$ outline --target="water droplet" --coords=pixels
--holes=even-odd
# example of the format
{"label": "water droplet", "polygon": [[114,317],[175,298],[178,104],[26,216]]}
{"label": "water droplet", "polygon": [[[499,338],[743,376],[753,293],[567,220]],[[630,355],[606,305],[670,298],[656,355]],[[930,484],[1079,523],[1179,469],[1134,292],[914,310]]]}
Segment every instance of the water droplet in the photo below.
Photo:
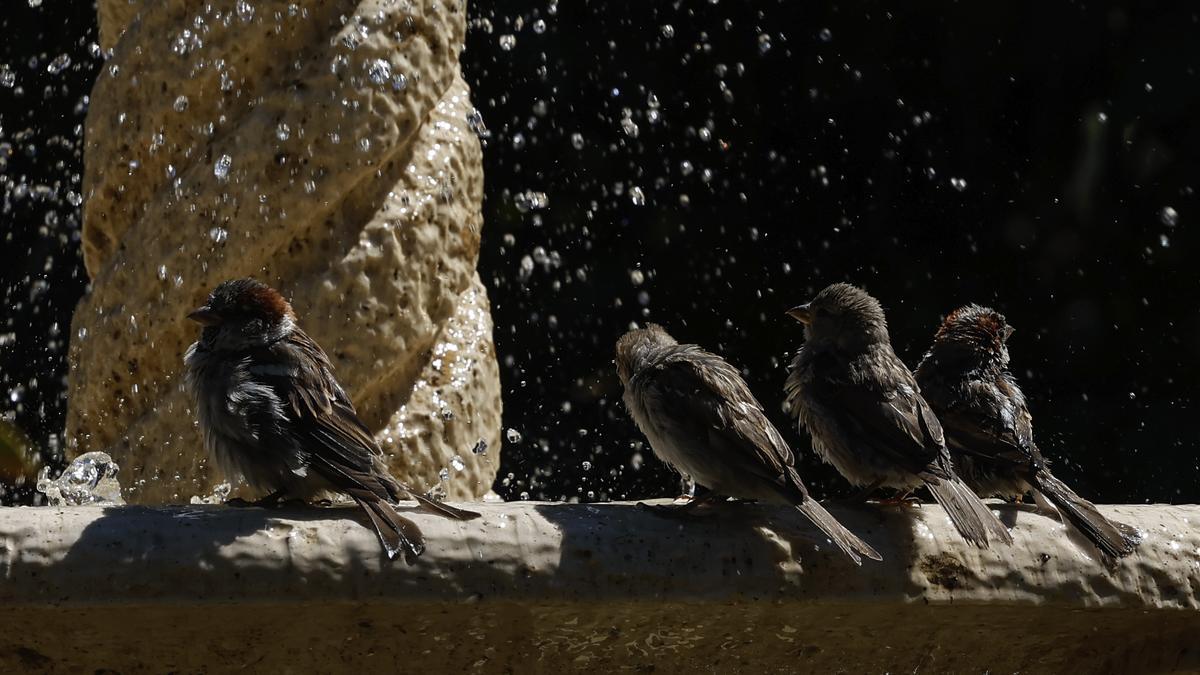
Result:
{"label": "water droplet", "polygon": [[470,129],[482,140],[490,139],[491,133],[487,128],[481,112],[477,109],[473,109],[466,115],[466,120]]}
{"label": "water droplet", "polygon": [[645,195],[640,187],[635,186],[629,189],[629,194],[631,202],[634,206],[641,206],[645,205],[646,201]]}
{"label": "water droplet", "polygon": [[466,466],[464,461],[461,456],[455,454],[450,461],[451,465],[454,470],[460,472],[465,470]]}
{"label": "water droplet", "polygon": [[632,138],[637,138],[639,134],[639,127],[629,115],[629,111],[626,111],[626,115],[621,119],[620,124],[622,131],[628,136]]}
{"label": "water droplet", "polygon": [[638,269],[634,269],[629,272],[631,283],[635,286],[640,286],[644,281],[644,275],[643,271]]}
{"label": "water droplet", "polygon": [[224,181],[227,177],[232,164],[232,159],[228,154],[223,154],[218,159],[214,165],[213,172],[214,176],[219,180]]}
{"label": "water droplet", "polygon": [[247,0],[238,0],[236,4],[236,11],[240,19],[244,22],[248,22],[252,20],[254,15],[255,9]]}
{"label": "water droplet", "polygon": [[376,59],[367,63],[368,78],[376,85],[382,85],[386,83],[391,79],[392,75],[391,67],[387,60],[383,59]]}
{"label": "water droplet", "polygon": [[488,446],[487,442],[481,438],[475,445],[472,449],[472,454],[477,455],[481,455],[486,453]]}
{"label": "water droplet", "polygon": [[820,29],[818,35],[819,39],[823,42],[827,43],[832,41],[833,37],[832,31],[828,27]]}
{"label": "water droplet", "polygon": [[276,133],[278,140],[285,141],[289,139],[291,131],[289,125],[281,121],[277,126]]}
{"label": "water droplet", "polygon": [[763,33],[758,36],[758,49],[761,55],[769,52],[772,46],[769,34]]}
{"label": "water droplet", "polygon": [[1097,118],[1100,123],[1106,123],[1108,120],[1108,115],[1104,112],[1100,112],[1097,114]]}
{"label": "water droplet", "polygon": [[70,66],[71,62],[70,56],[64,53],[57,57],[48,64],[46,69],[49,74],[58,74]]}
{"label": "water droplet", "polygon": [[516,46],[516,36],[509,34],[499,36],[499,45],[503,51],[510,51]]}
{"label": "water droplet", "polygon": [[576,132],[572,134],[570,139],[573,147],[577,150],[582,150],[585,145],[585,139],[581,133]]}
{"label": "water droplet", "polygon": [[[176,54],[182,56],[202,47],[203,43],[200,35],[188,29],[184,29],[175,39],[171,45],[171,51]],[[112,72],[113,76],[116,77],[116,72]]]}
{"label": "water droplet", "polygon": [[531,190],[526,191],[515,194],[512,199],[514,205],[521,213],[526,213],[532,210],[539,210],[548,206],[548,196],[544,193]]}
{"label": "water droplet", "polygon": [[1170,240],[1168,236],[1164,233],[1159,235],[1159,240],[1161,248],[1169,248],[1170,244]]}
{"label": "water droplet", "polygon": [[520,443],[522,439],[522,434],[514,428],[508,428],[506,431],[506,438],[508,442],[513,444]]}
{"label": "water droplet", "polygon": [[967,187],[967,183],[965,179],[955,177],[951,177],[949,180],[951,186],[955,189],[960,192],[964,191]]}
{"label": "water droplet", "polygon": [[16,73],[7,67],[9,66],[3,66],[0,70],[0,86],[7,88],[12,88],[16,82]]}
{"label": "water droplet", "polygon": [[532,28],[535,34],[543,34],[546,29],[546,24],[544,20],[538,19],[533,23]]}
{"label": "water droplet", "polygon": [[593,465],[590,461],[584,461],[580,464],[583,471],[590,471]]}
{"label": "water droplet", "polygon": [[181,113],[187,110],[189,103],[188,97],[183,95],[179,95],[175,100],[173,104],[173,109],[177,112]]}
{"label": "water droplet", "polygon": [[218,227],[214,227],[210,229],[208,234],[211,240],[215,243],[223,243],[228,238],[228,232],[224,228]]}
{"label": "water droplet", "polygon": [[1160,212],[1160,219],[1163,224],[1174,228],[1178,222],[1178,213],[1172,206],[1164,206]]}
{"label": "water droplet", "polygon": [[395,73],[392,78],[392,87],[394,91],[401,91],[407,88],[407,77],[402,73]]}
{"label": "water droplet", "polygon": [[675,34],[675,28],[670,24],[665,24],[661,26],[661,34],[666,38],[671,39]]}
{"label": "water droplet", "polygon": [[442,481],[448,481],[450,477],[449,471],[445,468],[441,468],[439,471],[439,479]]}

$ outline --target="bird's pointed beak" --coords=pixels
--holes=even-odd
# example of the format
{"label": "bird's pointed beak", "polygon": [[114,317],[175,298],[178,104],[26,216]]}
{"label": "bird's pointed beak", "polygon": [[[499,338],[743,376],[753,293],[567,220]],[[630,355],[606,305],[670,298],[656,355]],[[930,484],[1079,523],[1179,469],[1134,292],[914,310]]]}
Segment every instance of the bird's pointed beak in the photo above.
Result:
{"label": "bird's pointed beak", "polygon": [[787,310],[787,315],[799,322],[806,325],[810,324],[812,319],[812,314],[809,303],[801,305]]}
{"label": "bird's pointed beak", "polygon": [[220,319],[216,313],[207,306],[202,306],[188,314],[187,318],[204,326],[212,326],[220,323]]}

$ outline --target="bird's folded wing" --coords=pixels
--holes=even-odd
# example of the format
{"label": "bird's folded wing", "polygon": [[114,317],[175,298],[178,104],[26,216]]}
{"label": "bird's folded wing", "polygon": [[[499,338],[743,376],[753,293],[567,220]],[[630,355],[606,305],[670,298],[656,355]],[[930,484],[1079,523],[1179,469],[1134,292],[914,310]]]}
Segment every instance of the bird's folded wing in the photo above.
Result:
{"label": "bird's folded wing", "polygon": [[978,394],[994,394],[990,396],[972,396],[969,400],[979,402],[973,405],[957,401],[945,407],[939,417],[952,444],[958,450],[966,454],[1010,465],[1014,468],[1041,465],[1044,461],[1032,438],[1030,416],[1024,405],[1001,397],[992,392],[974,392]]}
{"label": "bird's folded wing", "polygon": [[940,478],[947,477],[938,460],[944,444],[942,428],[937,418],[914,386],[901,385],[883,392],[861,383],[844,381],[827,374],[813,378],[811,395],[825,403],[826,413],[834,417],[840,426],[853,434],[855,442],[893,459],[900,466],[916,474],[930,473]]}
{"label": "bird's folded wing", "polygon": [[694,346],[685,346],[676,353],[663,359],[645,374],[649,377],[644,385],[653,389],[655,401],[672,420],[687,420],[697,436],[703,435],[713,447],[726,453],[728,460],[744,470],[782,486],[788,486],[794,473],[792,451],[769,419],[736,369],[719,357]]}
{"label": "bird's folded wing", "polygon": [[309,460],[311,468],[335,485],[345,489],[363,488],[383,498],[388,498],[389,492],[375,475],[375,458],[382,453],[369,431],[358,417],[352,403],[332,376],[332,368],[327,357],[318,345],[297,329],[288,341],[305,352],[310,358],[289,365],[287,370],[278,367],[265,369],[256,376],[259,381],[272,387],[284,404],[284,408],[292,423],[279,441],[294,443]]}

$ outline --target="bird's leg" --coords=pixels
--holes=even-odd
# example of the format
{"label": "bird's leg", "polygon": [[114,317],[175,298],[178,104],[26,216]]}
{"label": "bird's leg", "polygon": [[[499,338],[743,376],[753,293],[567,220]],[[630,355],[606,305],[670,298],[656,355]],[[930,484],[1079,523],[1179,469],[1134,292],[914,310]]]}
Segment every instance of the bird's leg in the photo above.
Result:
{"label": "bird's leg", "polygon": [[223,503],[227,506],[241,508],[246,507],[273,508],[279,506],[283,501],[283,497],[287,495],[287,490],[278,490],[254,501],[249,501],[239,498],[230,499]]}
{"label": "bird's leg", "polygon": [[889,498],[877,501],[880,506],[902,506],[917,507],[921,505],[921,501],[912,495],[912,490],[904,490]]}
{"label": "bird's leg", "polygon": [[691,501],[678,505],[674,504],[666,505],[650,505],[639,502],[638,506],[652,511],[661,515],[674,516],[686,516],[699,506],[721,498],[707,488],[696,484]]}
{"label": "bird's leg", "polygon": [[851,495],[841,500],[835,500],[835,502],[850,505],[857,505],[866,503],[871,496],[881,487],[884,479],[880,478]]}
{"label": "bird's leg", "polygon": [[254,502],[254,505],[264,508],[273,508],[279,506],[282,502],[286,494],[286,490],[278,490],[265,496]]}
{"label": "bird's leg", "polygon": [[676,504],[681,504],[689,502],[695,497],[697,484],[687,476],[681,476],[680,482],[681,494],[674,500]]}

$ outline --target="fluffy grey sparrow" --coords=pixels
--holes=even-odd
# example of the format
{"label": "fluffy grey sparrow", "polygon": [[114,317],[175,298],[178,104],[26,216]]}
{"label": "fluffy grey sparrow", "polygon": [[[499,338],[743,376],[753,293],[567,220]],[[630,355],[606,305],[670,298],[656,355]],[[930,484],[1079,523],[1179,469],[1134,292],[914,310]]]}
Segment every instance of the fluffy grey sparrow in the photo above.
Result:
{"label": "fluffy grey sparrow", "polygon": [[616,344],[616,367],[624,388],[624,402],[634,421],[646,436],[658,457],[696,482],[698,495],[693,504],[710,500],[717,496],[744,498],[795,506],[857,564],[861,564],[860,554],[879,561],[879,553],[848,530],[810,496],[795,467],[793,454],[735,368],[719,357],[695,345],[679,344],[658,325],[651,324],[647,328],[629,331]]}
{"label": "fluffy grey sparrow", "polygon": [[811,302],[789,310],[789,315],[805,325],[806,341],[793,359],[785,387],[788,409],[811,435],[814,450],[854,485],[865,487],[865,494],[881,486],[907,492],[925,484],[945,510],[959,533],[972,544],[986,549],[991,539],[1011,543],[1009,531],[956,474],[937,418],[924,399],[911,372],[893,351],[882,306],[876,299],[853,285],[838,283],[821,290]]}
{"label": "fluffy grey sparrow", "polygon": [[979,495],[1019,499],[1032,492],[1040,503],[1056,510],[1109,558],[1131,554],[1139,539],[1131,527],[1105,519],[1090,501],[1085,500],[1051,474],[1049,466],[1034,441],[1031,417],[1022,391],[1009,370],[1007,341],[1013,331],[1003,316],[992,309],[972,304],[959,308],[945,318],[915,373],[923,394],[943,424],[947,442],[960,475]]}
{"label": "fluffy grey sparrow", "polygon": [[416,525],[388,505],[411,496],[427,511],[463,521],[480,515],[432,501],[390,476],[382,451],[358,416],[349,398],[334,377],[331,363],[321,347],[300,329],[290,304],[273,288],[251,279],[228,280],[215,288],[204,305],[187,316],[204,326],[200,339],[188,349],[185,358],[187,382],[193,394],[206,448],[217,465],[231,478],[241,476],[255,489],[272,492],[265,501],[275,501],[284,496],[309,500],[336,493],[348,494],[367,515],[390,559],[403,552],[410,560],[424,551],[424,537]]}

